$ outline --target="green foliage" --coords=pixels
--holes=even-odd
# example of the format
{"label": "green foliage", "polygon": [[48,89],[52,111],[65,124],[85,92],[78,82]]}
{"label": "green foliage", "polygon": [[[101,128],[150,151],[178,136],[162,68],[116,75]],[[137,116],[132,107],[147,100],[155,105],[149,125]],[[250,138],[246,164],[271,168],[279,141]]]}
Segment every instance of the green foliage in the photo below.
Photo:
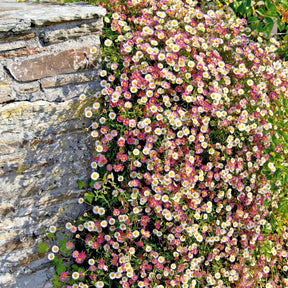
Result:
{"label": "green foliage", "polygon": [[[92,192],[88,193],[85,193],[84,195],[85,199],[89,202],[87,203],[90,203],[90,205],[95,197],[94,193]],[[93,183],[91,180],[91,185],[92,187],[90,188],[93,188]]]}
{"label": "green foliage", "polygon": [[41,253],[47,253],[49,249],[49,248],[46,244],[45,242],[41,242],[39,243],[38,252]]}
{"label": "green foliage", "polygon": [[[237,17],[244,18],[246,19],[251,30],[257,33],[263,33],[268,39],[271,35],[272,30],[275,24],[278,30],[281,34],[279,35],[279,39],[282,40],[282,44],[278,51],[278,55],[283,59],[287,59],[288,55],[288,36],[286,33],[288,26],[288,2],[285,0],[266,0],[262,1],[240,0],[233,1],[231,0],[213,0],[209,2],[215,2],[220,7],[224,5],[231,7]],[[206,0],[202,2],[205,4]]]}
{"label": "green foliage", "polygon": [[55,237],[55,234],[50,232],[49,232],[47,236],[49,240],[50,239]]}
{"label": "green foliage", "polygon": [[79,190],[80,189],[86,189],[86,185],[84,181],[78,180],[77,182]]}
{"label": "green foliage", "polygon": [[66,255],[67,254],[69,250],[66,248],[66,244],[68,241],[67,239],[63,239],[59,241],[60,251]]}
{"label": "green foliage", "polygon": [[62,284],[59,280],[60,277],[58,275],[54,275],[53,279],[54,281],[53,282],[53,286],[56,287],[61,287],[62,285]]}

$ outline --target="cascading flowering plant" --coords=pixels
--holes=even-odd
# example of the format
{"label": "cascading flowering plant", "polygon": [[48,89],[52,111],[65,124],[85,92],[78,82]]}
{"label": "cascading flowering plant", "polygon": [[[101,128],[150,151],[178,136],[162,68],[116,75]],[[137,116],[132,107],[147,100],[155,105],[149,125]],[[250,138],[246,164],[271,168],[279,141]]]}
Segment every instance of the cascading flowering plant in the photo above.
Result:
{"label": "cascading flowering plant", "polygon": [[[75,221],[66,224],[71,236],[52,248],[48,256],[59,268],[55,280],[55,286],[74,287],[156,287],[288,287],[288,257],[287,246],[288,230],[285,225],[279,235],[270,223],[270,216],[277,201],[277,195],[272,195],[269,182],[262,172],[268,169],[273,173],[277,170],[266,151],[270,144],[270,134],[273,128],[267,117],[273,116],[273,107],[280,98],[288,95],[287,69],[274,53],[279,44],[273,37],[268,43],[260,36],[253,41],[245,20],[236,18],[227,7],[218,10],[212,5],[200,8],[195,0],[128,0],[124,6],[111,1],[105,20],[106,32],[103,37],[103,66],[100,72],[102,90],[94,95],[94,104],[86,108],[84,116],[93,119],[89,133],[95,144],[95,155],[92,162],[91,187],[79,201],[92,207]],[[74,265],[66,267],[60,260],[61,256],[73,258]]]}

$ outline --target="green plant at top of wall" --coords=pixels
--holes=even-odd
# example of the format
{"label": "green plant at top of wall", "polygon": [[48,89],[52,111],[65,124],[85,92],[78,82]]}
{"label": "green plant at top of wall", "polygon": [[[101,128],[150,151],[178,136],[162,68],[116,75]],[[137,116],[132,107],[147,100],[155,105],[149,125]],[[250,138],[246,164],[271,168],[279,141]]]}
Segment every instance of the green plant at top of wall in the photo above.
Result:
{"label": "green plant at top of wall", "polygon": [[[280,55],[282,59],[287,59],[287,48],[288,34],[286,33],[288,28],[288,2],[285,0],[266,0],[262,1],[244,0],[238,0],[234,1],[230,0],[217,0],[213,1],[210,1],[216,3],[220,7],[224,5],[229,5],[233,10],[237,17],[242,17],[248,20],[248,24],[252,31],[255,31],[256,35],[263,32],[266,37],[270,37],[273,28],[276,23],[277,29],[277,36],[281,44],[277,51],[278,55]],[[208,1],[200,1],[205,5]]]}

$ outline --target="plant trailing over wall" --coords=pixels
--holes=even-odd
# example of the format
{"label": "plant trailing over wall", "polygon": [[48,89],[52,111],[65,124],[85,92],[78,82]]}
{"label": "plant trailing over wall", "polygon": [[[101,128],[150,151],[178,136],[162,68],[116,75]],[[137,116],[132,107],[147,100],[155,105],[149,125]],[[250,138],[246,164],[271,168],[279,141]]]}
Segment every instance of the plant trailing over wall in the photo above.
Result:
{"label": "plant trailing over wall", "polygon": [[[107,11],[102,46],[103,67],[100,72],[102,90],[94,95],[94,103],[85,109],[85,116],[92,119],[89,136],[95,140],[95,154],[93,161],[90,187],[79,181],[79,188],[86,192],[78,202],[91,208],[75,220],[66,223],[67,232],[65,238],[48,246],[41,242],[40,252],[45,252],[56,267],[54,287],[209,287],[288,287],[288,258],[287,245],[288,231],[285,221],[280,226],[277,221],[284,218],[277,208],[280,198],[284,197],[287,174],[277,172],[286,169],[283,165],[285,146],[279,142],[280,137],[287,140],[287,134],[283,126],[287,102],[287,68],[275,53],[280,44],[274,39],[267,41],[259,36],[257,42],[250,38],[251,31],[245,19],[236,18],[230,8],[217,9],[213,4],[201,9],[196,1],[164,0],[131,0],[120,2],[116,0],[103,3]],[[52,225],[48,236],[53,243],[56,228]],[[277,128],[273,121],[277,115]]]}
{"label": "plant trailing over wall", "polygon": [[[262,1],[240,0],[232,1],[234,0],[212,0],[211,2],[217,3],[218,7],[222,7],[224,5],[228,5],[234,12],[237,16],[241,18],[245,18],[248,22],[249,26],[255,35],[262,34],[266,37],[270,37],[274,24],[277,28],[277,37],[282,45],[278,48],[277,54],[283,59],[287,59],[287,45],[288,37],[287,33],[288,21],[287,23],[288,15],[288,4],[286,0],[266,0]],[[207,1],[201,1],[203,5],[207,4]]]}

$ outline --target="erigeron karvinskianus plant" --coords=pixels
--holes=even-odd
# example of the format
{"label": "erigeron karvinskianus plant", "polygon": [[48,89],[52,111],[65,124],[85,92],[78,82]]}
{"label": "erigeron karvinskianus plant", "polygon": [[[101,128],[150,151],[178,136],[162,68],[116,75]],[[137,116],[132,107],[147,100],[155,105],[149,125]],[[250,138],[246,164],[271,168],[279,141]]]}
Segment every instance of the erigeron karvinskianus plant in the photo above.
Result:
{"label": "erigeron karvinskianus plant", "polygon": [[109,2],[105,4],[108,11],[102,42],[103,66],[101,72],[101,91],[95,94],[95,104],[86,108],[85,116],[91,118],[90,135],[95,142],[95,153],[92,164],[91,185],[79,202],[91,208],[77,219],[65,225],[72,235],[51,250],[49,258],[58,266],[63,256],[68,256],[74,260],[74,265],[58,269],[54,286],[75,287],[238,287],[287,287],[288,256],[286,243],[288,235],[287,226],[283,225],[280,236],[270,223],[272,209],[270,183],[262,172],[268,169],[273,173],[276,169],[265,149],[269,148],[272,125],[268,120],[272,113],[271,109],[281,96],[287,95],[287,70],[275,54],[279,42],[273,39],[268,43],[252,41],[249,37],[250,29],[246,27],[246,20],[234,18],[229,9],[215,10],[212,5],[204,11],[197,7],[197,1],[153,0],[126,1],[124,6]]}

